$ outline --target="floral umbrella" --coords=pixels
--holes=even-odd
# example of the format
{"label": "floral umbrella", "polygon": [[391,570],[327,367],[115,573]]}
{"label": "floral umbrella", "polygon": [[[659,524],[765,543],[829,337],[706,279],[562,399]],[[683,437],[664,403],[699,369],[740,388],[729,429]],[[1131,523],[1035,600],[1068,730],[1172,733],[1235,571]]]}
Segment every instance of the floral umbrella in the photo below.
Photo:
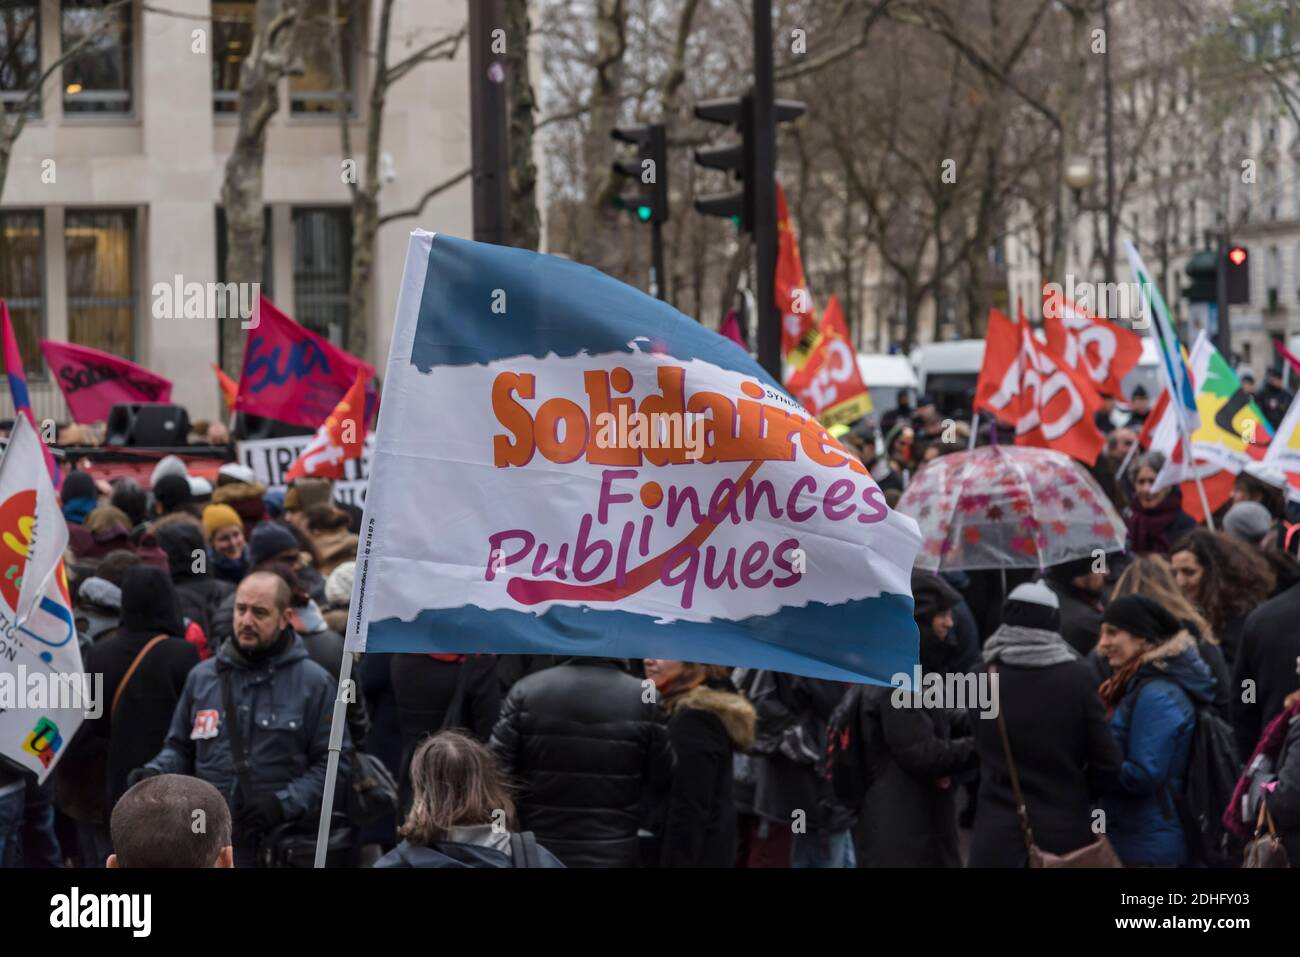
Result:
{"label": "floral umbrella", "polygon": [[1036,447],[992,445],[938,457],[919,471],[897,504],[897,509],[917,521],[924,540],[915,565],[928,571],[1004,568],[1045,568],[1099,553],[1121,551],[1127,542],[1124,522],[1096,481],[1075,461],[1062,453]]}

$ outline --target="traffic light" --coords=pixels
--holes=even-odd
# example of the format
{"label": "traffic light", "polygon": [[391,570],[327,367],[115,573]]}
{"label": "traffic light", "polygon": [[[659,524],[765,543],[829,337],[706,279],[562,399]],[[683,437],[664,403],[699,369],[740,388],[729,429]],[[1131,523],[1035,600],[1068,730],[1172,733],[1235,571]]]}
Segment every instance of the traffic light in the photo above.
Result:
{"label": "traffic light", "polygon": [[1235,244],[1226,250],[1226,281],[1227,303],[1232,304],[1246,304],[1250,302],[1250,264],[1248,250],[1244,247]]}
{"label": "traffic light", "polygon": [[636,192],[617,196],[615,205],[635,214],[640,222],[662,224],[668,220],[667,164],[665,127],[660,123],[640,126],[611,129],[611,138],[638,146],[638,159],[615,161],[612,165],[614,172],[634,179],[639,187]]}
{"label": "traffic light", "polygon": [[694,199],[694,209],[705,215],[729,218],[745,233],[753,230],[753,187],[754,181],[753,162],[753,103],[750,94],[743,97],[720,98],[704,101],[696,105],[694,112],[697,118],[734,127],[740,135],[742,142],[698,149],[694,153],[696,163],[707,168],[728,171],[741,182],[741,189],[726,192],[706,194]]}
{"label": "traffic light", "polygon": [[[706,168],[728,171],[741,182],[741,189],[720,193],[705,194],[694,201],[695,209],[705,215],[729,218],[744,232],[753,232],[755,221],[754,185],[755,181],[755,124],[753,95],[748,94],[742,97],[729,97],[703,101],[696,105],[694,112],[697,119],[733,126],[740,136],[740,142],[698,149],[694,153],[696,163]],[[777,100],[772,104],[775,124],[793,120],[805,111],[805,105],[797,101]]]}
{"label": "traffic light", "polygon": [[1192,256],[1185,267],[1185,271],[1192,283],[1184,289],[1184,296],[1188,301],[1196,303],[1217,303],[1217,256],[1215,250],[1204,250]]}

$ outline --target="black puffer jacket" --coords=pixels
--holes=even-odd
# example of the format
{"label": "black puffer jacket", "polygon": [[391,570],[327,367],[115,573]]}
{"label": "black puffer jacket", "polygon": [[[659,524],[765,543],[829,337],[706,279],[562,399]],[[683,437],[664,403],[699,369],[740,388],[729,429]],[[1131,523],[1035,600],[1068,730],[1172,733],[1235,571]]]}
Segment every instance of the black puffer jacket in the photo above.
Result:
{"label": "black puffer jacket", "polygon": [[195,555],[202,555],[206,561],[206,553],[201,529],[193,524],[183,523],[164,527],[157,532],[159,544],[167,556],[172,581],[184,616],[202,627],[210,649],[214,654],[222,642],[215,636],[214,620],[218,609],[226,598],[234,593],[235,587],[232,583],[214,577],[206,571],[194,572]]}
{"label": "black puffer jacket", "polygon": [[577,658],[521,679],[511,688],[489,742],[504,771],[521,787],[518,802],[519,829],[529,830],[568,867],[636,866],[639,858],[637,832],[644,790],[662,790],[672,774],[673,758],[666,730],[653,700],[646,701],[641,682],[624,671],[620,660],[595,658]]}

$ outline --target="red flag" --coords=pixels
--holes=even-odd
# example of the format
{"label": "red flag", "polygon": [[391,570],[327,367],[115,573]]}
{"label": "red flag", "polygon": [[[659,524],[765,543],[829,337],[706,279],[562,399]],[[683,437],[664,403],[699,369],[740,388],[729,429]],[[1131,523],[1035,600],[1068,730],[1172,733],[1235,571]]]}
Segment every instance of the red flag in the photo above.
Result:
{"label": "red flag", "polygon": [[1142,352],[1142,338],[1134,332],[1092,314],[1062,295],[1054,295],[1050,285],[1045,285],[1043,312],[1047,343],[1069,368],[1084,372],[1101,394],[1122,398],[1121,381],[1139,362]]}
{"label": "red flag", "polygon": [[285,474],[286,483],[305,476],[338,479],[344,478],[344,461],[361,457],[365,439],[365,418],[364,413],[366,376],[359,371],[353,385],[320,427],[316,435]]}
{"label": "red flag", "polygon": [[797,367],[802,365],[809,356],[816,327],[816,319],[804,271],[783,188],[778,181],[776,188],[778,251],[775,275],[775,307],[780,311],[782,324],[781,355],[784,360]]}
{"label": "red flag", "polygon": [[139,365],[111,354],[83,346],[41,339],[40,347],[75,420],[84,424],[107,420],[113,405],[120,403],[165,403],[170,401],[172,388],[171,381]]}
{"label": "red flag", "polygon": [[984,362],[977,385],[976,406],[1015,426],[1017,444],[1052,448],[1092,466],[1106,441],[1094,422],[1093,414],[1100,406],[1099,396],[1085,375],[1068,368],[1060,357],[1034,337],[1027,321],[1015,323],[998,310],[991,310],[987,331]]}
{"label": "red flag", "polygon": [[217,363],[212,363],[212,367],[217,377],[219,386],[228,411],[234,411],[238,395],[238,384],[227,375]]}
{"label": "red flag", "polygon": [[25,417],[32,426],[40,442],[46,466],[56,489],[61,487],[62,478],[58,466],[43,439],[32,409],[23,365],[7,304],[4,299],[0,297],[0,333],[3,339],[3,352],[6,373],[16,414]]}
{"label": "red flag", "polygon": [[853,422],[872,411],[869,393],[861,378],[854,349],[836,296],[832,295],[823,314],[820,331],[806,362],[792,374],[785,386],[803,403],[807,409],[828,425]]}
{"label": "red flag", "polygon": [[1280,356],[1285,359],[1295,372],[1300,373],[1300,360],[1286,348],[1280,339],[1274,339],[1273,344],[1275,349]]}
{"label": "red flag", "polygon": [[262,295],[259,300],[256,324],[249,330],[238,387],[237,410],[294,424],[316,426],[326,418],[362,371],[367,379],[374,375],[375,369],[292,320]]}

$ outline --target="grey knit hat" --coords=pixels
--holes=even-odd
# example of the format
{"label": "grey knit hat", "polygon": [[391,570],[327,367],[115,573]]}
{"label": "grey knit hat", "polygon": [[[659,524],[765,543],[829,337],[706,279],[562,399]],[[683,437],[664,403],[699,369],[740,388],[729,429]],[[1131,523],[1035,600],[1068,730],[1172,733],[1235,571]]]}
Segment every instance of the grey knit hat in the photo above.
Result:
{"label": "grey knit hat", "polygon": [[1255,501],[1244,501],[1236,504],[1228,511],[1223,520],[1224,530],[1235,537],[1252,544],[1258,545],[1267,534],[1272,524],[1272,517],[1266,507]]}

